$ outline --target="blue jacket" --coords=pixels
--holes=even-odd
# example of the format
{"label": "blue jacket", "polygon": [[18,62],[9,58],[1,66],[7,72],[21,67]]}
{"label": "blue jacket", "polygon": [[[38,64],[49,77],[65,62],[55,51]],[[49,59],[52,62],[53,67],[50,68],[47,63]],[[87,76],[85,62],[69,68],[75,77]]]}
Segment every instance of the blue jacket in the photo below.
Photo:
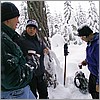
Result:
{"label": "blue jacket", "polygon": [[99,84],[99,33],[95,33],[93,38],[92,41],[87,43],[86,54],[86,59],[88,64],[88,68],[90,72],[91,73],[97,77],[97,78],[96,84]]}

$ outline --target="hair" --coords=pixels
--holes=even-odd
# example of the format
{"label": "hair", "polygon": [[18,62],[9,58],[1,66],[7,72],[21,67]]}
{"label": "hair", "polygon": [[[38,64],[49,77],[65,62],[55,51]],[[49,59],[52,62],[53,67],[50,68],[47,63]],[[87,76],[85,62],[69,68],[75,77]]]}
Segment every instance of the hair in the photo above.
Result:
{"label": "hair", "polygon": [[89,28],[90,27],[86,25],[82,27],[77,30],[78,32],[78,36],[88,36],[94,32]]}

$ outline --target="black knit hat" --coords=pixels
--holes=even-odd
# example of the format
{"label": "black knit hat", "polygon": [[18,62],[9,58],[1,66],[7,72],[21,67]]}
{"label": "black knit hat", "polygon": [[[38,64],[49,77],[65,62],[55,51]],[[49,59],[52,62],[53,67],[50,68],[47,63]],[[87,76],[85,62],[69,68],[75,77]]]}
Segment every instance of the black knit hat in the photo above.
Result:
{"label": "black knit hat", "polygon": [[88,36],[92,33],[94,32],[86,25],[82,27],[77,30],[78,32],[78,36]]}
{"label": "black knit hat", "polygon": [[15,5],[13,3],[9,2],[5,2],[1,3],[1,22],[14,18],[18,16],[20,16],[19,11]]}

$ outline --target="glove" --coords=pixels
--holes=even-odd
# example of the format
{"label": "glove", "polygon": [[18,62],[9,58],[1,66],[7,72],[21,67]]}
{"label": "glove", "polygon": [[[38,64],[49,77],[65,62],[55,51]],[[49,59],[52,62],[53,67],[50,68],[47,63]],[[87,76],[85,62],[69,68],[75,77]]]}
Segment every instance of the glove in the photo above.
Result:
{"label": "glove", "polygon": [[35,70],[36,69],[36,65],[33,61],[32,63],[32,60],[28,60],[26,64],[29,68],[33,70],[34,69]]}
{"label": "glove", "polygon": [[97,83],[96,88],[96,92],[99,92],[99,85]]}
{"label": "glove", "polygon": [[36,65],[35,68],[37,69],[40,65],[40,60],[39,62],[40,55],[36,54],[38,55],[33,54],[35,55],[32,55],[32,59],[35,65]]}
{"label": "glove", "polygon": [[33,69],[35,70],[39,67],[40,63],[39,65],[39,60],[37,56],[38,55],[27,55],[26,59],[27,61],[27,66],[28,66]]}

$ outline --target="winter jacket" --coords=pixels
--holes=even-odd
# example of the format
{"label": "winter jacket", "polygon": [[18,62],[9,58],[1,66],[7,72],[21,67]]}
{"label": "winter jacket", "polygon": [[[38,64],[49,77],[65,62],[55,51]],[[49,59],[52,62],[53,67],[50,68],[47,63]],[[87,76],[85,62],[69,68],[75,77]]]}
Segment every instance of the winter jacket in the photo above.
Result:
{"label": "winter jacket", "polygon": [[90,72],[91,73],[97,77],[96,85],[97,84],[99,84],[99,33],[95,33],[94,35],[94,39],[93,37],[92,41],[87,43],[86,54],[86,59],[88,64],[88,68]]}
{"label": "winter jacket", "polygon": [[20,48],[14,41],[15,36],[16,37],[19,38],[19,35],[13,30],[9,27],[2,23],[1,26],[1,91],[9,91],[22,88],[26,86],[31,81],[33,74],[33,72],[25,65],[26,63],[26,61]]}
{"label": "winter jacket", "polygon": [[46,48],[43,42],[42,41],[37,35],[33,36],[29,36],[26,32],[25,30],[24,32],[21,36],[21,37],[20,41],[17,41],[18,44],[21,48],[23,52],[25,57],[28,55],[28,50],[32,50],[37,52],[35,53],[40,55],[39,61],[40,63],[40,67],[39,65],[35,72],[35,75],[40,76],[41,74],[42,76],[45,71],[44,62],[44,55],[43,50]]}

